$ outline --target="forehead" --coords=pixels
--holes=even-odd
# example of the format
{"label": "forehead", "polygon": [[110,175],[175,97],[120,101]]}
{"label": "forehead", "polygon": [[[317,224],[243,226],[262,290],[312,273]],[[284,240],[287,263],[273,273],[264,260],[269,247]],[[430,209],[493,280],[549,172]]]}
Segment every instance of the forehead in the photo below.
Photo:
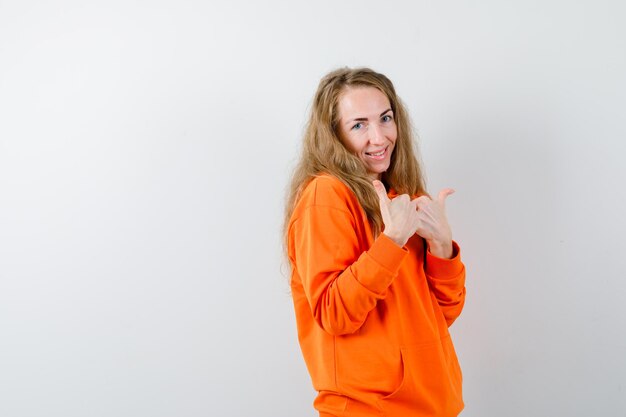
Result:
{"label": "forehead", "polygon": [[378,89],[373,87],[349,87],[339,96],[338,103],[338,111],[341,119],[356,117],[378,117],[380,113],[390,108],[390,102],[386,95]]}

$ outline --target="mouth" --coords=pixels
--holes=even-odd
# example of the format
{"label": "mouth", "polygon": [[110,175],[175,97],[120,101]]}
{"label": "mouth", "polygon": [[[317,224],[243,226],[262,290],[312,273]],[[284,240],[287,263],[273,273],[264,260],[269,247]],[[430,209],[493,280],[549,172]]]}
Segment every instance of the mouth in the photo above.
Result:
{"label": "mouth", "polygon": [[369,157],[376,160],[380,160],[385,158],[387,154],[388,150],[388,147],[376,152],[366,152],[365,154]]}

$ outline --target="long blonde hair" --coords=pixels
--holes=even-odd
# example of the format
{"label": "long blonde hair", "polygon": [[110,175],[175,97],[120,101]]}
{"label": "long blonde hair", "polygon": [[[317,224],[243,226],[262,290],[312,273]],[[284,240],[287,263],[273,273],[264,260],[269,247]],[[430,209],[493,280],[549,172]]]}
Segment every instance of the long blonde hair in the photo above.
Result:
{"label": "long blonde hair", "polygon": [[397,128],[397,138],[388,170],[382,174],[381,179],[387,188],[392,187],[400,194],[416,195],[425,193],[425,186],[420,164],[416,156],[416,148],[409,118],[405,108],[396,94],[393,84],[387,77],[368,68],[358,68],[352,69],[347,67],[332,71],[321,79],[312,106],[309,119],[305,129],[302,151],[288,189],[283,228],[284,239],[286,245],[289,221],[301,192],[312,179],[322,173],[327,173],[336,177],[353,191],[366,214],[376,236],[382,231],[383,223],[379,207],[379,201],[365,167],[362,161],[348,150],[340,139],[338,127],[339,118],[338,103],[341,94],[349,87],[375,87],[386,95],[391,105]]}

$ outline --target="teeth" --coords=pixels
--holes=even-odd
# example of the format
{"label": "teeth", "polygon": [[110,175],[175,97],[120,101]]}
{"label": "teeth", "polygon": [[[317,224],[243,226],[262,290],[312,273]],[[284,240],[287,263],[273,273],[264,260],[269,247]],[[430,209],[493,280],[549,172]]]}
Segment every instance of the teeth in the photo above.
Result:
{"label": "teeth", "polygon": [[370,155],[375,156],[382,156],[384,154],[385,150],[383,150],[377,153],[370,153]]}

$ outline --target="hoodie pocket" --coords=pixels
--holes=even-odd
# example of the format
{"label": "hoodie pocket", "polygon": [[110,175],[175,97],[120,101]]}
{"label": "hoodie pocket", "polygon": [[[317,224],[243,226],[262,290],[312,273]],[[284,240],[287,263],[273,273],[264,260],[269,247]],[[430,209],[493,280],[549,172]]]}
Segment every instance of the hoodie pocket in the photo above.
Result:
{"label": "hoodie pocket", "polygon": [[405,415],[410,411],[420,415],[436,415],[440,416],[455,415],[463,408],[461,393],[461,379],[460,370],[449,336],[442,339],[423,345],[402,347],[403,380],[398,389],[389,395],[383,397],[378,401],[378,405],[385,415]]}
{"label": "hoodie pocket", "polygon": [[373,399],[391,395],[400,389],[404,375],[404,366],[401,350],[396,346],[377,343],[370,343],[369,345],[348,349],[340,349],[336,350],[337,382],[341,392],[355,398],[362,398],[369,397]]}
{"label": "hoodie pocket", "polygon": [[400,380],[400,382],[398,386],[394,391],[387,395],[382,397],[381,400],[391,399],[392,398],[398,395],[404,388],[405,383],[407,379],[407,370],[405,364],[404,356],[403,351],[404,350],[400,349],[400,356],[402,372],[402,376]]}

